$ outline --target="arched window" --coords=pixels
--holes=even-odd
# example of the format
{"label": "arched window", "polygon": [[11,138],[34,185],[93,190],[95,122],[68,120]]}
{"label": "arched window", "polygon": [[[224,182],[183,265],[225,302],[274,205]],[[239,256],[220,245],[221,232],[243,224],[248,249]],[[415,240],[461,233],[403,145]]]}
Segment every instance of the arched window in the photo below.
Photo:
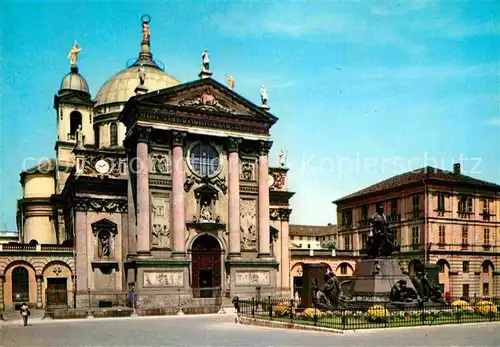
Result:
{"label": "arched window", "polygon": [[117,146],[118,144],[118,132],[117,125],[116,123],[112,123],[110,126],[110,145],[113,146]]}
{"label": "arched window", "polygon": [[100,130],[98,126],[94,127],[94,134],[95,144],[96,148],[100,148]]}
{"label": "arched window", "polygon": [[12,301],[17,302],[25,301],[29,301],[29,281],[28,270],[21,266],[17,266],[19,267],[14,268],[12,272]]}
{"label": "arched window", "polygon": [[82,124],[82,117],[81,113],[77,111],[74,111],[70,113],[70,134],[74,136],[75,135],[77,130]]}
{"label": "arched window", "polygon": [[194,146],[190,151],[189,160],[191,167],[198,175],[203,176],[210,176],[214,174],[219,170],[220,166],[220,161],[218,152],[214,147],[209,144],[200,143]]}

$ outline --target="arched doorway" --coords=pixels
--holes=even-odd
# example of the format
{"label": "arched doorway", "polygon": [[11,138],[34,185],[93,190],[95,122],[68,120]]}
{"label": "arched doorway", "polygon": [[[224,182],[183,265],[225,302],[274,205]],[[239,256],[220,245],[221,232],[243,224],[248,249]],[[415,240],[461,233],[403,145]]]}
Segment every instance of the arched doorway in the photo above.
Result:
{"label": "arched doorway", "polygon": [[12,302],[29,302],[29,277],[28,270],[21,266],[17,266],[19,267],[14,268],[12,272]]}
{"label": "arched doorway", "polygon": [[212,297],[220,295],[221,277],[221,248],[217,239],[210,235],[205,234],[198,237],[194,240],[192,247],[192,281],[193,297]]}

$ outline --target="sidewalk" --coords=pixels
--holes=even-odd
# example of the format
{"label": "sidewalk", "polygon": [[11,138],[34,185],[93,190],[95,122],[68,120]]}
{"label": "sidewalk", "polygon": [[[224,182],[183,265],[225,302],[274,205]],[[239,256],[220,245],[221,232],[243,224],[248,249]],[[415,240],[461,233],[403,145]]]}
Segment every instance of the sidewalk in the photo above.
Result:
{"label": "sidewalk", "polygon": [[[0,324],[12,324],[19,323],[19,325],[22,325],[23,323],[21,315],[19,311],[10,311],[4,312],[6,311],[2,312],[2,313],[4,320],[5,321],[0,320]],[[30,312],[31,313],[28,319],[28,324],[31,324],[32,322],[41,321],[44,316],[45,309],[31,309]]]}

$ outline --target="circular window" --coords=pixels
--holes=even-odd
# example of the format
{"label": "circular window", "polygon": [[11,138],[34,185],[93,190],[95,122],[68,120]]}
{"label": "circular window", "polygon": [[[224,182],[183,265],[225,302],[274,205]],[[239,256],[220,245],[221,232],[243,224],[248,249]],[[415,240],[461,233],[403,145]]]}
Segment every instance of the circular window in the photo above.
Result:
{"label": "circular window", "polygon": [[200,143],[192,147],[189,157],[189,162],[192,169],[195,173],[201,176],[211,176],[215,174],[219,171],[220,167],[220,160],[218,151],[212,146],[208,144]]}

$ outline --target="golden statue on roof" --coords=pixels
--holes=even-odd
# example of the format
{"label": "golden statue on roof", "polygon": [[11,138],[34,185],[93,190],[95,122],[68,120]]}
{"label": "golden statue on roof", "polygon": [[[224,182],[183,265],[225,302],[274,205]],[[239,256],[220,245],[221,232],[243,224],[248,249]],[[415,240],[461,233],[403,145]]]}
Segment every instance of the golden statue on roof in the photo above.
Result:
{"label": "golden statue on roof", "polygon": [[150,16],[146,15],[141,16],[142,28],[143,42],[149,42],[150,40],[150,28],[149,24],[151,20]]}
{"label": "golden statue on roof", "polygon": [[69,52],[67,57],[71,60],[70,61],[71,66],[76,66],[76,62],[78,58],[78,54],[80,53],[81,49],[76,40],[73,46]]}

